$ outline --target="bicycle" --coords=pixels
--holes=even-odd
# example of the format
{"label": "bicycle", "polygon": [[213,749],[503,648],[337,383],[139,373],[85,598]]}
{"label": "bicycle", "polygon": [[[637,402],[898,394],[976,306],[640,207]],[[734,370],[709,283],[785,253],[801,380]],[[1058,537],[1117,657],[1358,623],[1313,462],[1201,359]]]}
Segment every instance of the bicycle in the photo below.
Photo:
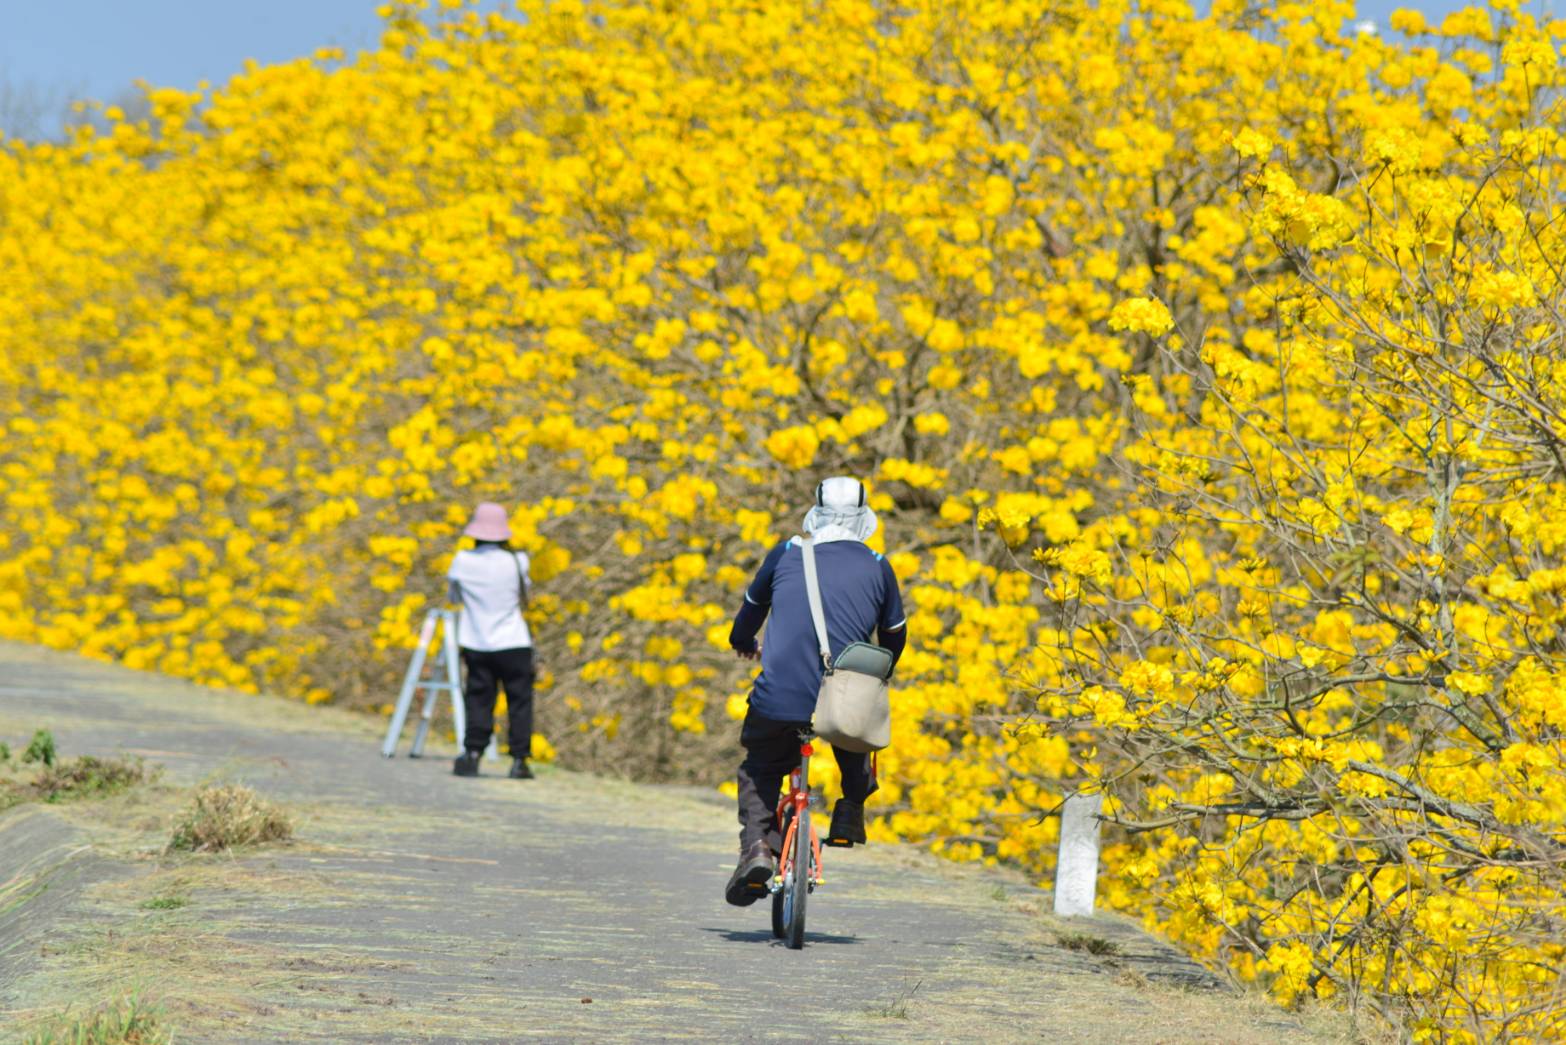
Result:
{"label": "bicycle", "polygon": [[777,810],[778,821],[783,840],[778,872],[769,885],[772,898],[772,929],[775,937],[784,940],[789,949],[801,949],[804,944],[806,900],[816,887],[824,884],[819,840],[811,820],[809,807],[811,799],[808,780],[809,760],[813,753],[813,734],[801,730],[800,765],[790,773],[788,790],[780,798]]}

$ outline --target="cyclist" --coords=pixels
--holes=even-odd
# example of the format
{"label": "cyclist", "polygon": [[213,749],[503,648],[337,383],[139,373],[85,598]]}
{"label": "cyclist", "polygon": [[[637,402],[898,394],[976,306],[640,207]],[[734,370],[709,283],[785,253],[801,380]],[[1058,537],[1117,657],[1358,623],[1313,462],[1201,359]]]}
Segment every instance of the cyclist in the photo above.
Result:
{"label": "cyclist", "polygon": [[[799,730],[809,729],[824,671],[807,597],[802,552],[793,538],[770,550],[751,583],[731,629],[730,645],[742,659],[761,659],[762,670],[754,682],[739,740],[747,753],[738,770],[740,860],[725,889],[726,901],[744,907],[765,895],[782,842],[775,810],[783,780],[799,761]],[[820,483],[803,525],[816,547],[821,594],[833,657],[850,643],[869,641],[873,631],[897,661],[906,642],[906,622],[897,578],[886,559],[863,544],[879,525],[860,480],[835,476]],[[834,806],[827,842],[841,846],[865,843],[863,803],[877,788],[871,755],[833,749],[841,772],[843,796]],[[755,637],[771,612],[763,645]]]}

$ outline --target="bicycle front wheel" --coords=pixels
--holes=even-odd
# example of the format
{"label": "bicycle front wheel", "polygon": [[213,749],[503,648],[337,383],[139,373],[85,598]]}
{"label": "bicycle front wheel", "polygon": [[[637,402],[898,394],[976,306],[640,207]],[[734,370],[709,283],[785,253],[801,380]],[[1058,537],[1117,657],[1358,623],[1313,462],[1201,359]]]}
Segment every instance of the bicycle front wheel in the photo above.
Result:
{"label": "bicycle front wheel", "polygon": [[779,870],[784,871],[785,875],[782,887],[772,893],[772,931],[775,938],[785,939],[788,932],[787,926],[791,909],[788,902],[789,890],[789,877],[786,873],[787,863],[787,850],[792,849],[792,840],[789,834],[789,827],[793,819],[793,812],[791,808],[786,812],[780,828],[786,851],[782,862],[785,866]]}
{"label": "bicycle front wheel", "polygon": [[801,949],[804,944],[806,901],[809,894],[812,856],[810,814],[807,807],[801,813],[795,826],[789,873],[785,879],[783,893],[789,897],[786,906],[785,942],[790,949]]}

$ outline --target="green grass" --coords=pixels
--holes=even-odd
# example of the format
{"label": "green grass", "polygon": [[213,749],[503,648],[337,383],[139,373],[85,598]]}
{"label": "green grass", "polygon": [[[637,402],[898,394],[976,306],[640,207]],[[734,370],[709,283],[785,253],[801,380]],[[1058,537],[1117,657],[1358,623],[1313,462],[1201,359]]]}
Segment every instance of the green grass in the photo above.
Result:
{"label": "green grass", "polygon": [[41,762],[46,766],[53,766],[57,754],[55,742],[51,732],[46,729],[37,729],[21,759],[24,763]]}
{"label": "green grass", "polygon": [[151,898],[139,904],[140,908],[150,910],[169,910],[178,909],[189,905],[190,900],[184,897],[170,895]]}
{"label": "green grass", "polygon": [[23,1039],[26,1045],[168,1045],[173,1041],[170,1032],[162,1025],[160,1012],[154,1007],[149,1007],[135,995],[88,1014],[78,1015],[67,1012],[56,1017],[45,1026]]}
{"label": "green grass", "polygon": [[1119,953],[1119,945],[1112,941],[1083,932],[1058,933],[1057,942],[1068,950],[1085,952],[1095,956],[1110,956]]}
{"label": "green grass", "polygon": [[866,1014],[875,1018],[898,1019],[905,1020],[909,1019],[909,1003],[922,984],[922,978],[911,986],[898,990],[887,1002],[866,1007]]}

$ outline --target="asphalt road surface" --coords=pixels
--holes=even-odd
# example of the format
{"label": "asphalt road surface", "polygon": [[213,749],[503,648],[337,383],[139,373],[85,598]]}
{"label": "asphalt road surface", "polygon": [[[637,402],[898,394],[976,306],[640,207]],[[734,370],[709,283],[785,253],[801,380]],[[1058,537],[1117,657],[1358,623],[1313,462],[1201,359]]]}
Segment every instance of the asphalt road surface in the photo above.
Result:
{"label": "asphalt road surface", "polygon": [[[735,910],[721,901],[737,838],[732,807],[715,792],[627,784],[545,767],[534,782],[505,780],[503,763],[486,763],[480,780],[453,778],[447,749],[432,743],[429,759],[380,758],[376,720],[274,699],[225,693],[30,647],[0,643],[0,737],[16,748],[39,726],[53,730],[62,754],[137,755],[165,769],[159,782],[112,799],[17,807],[0,814],[0,1036],[65,1011],[83,1012],[133,993],[158,1010],[177,1041],[775,1041],[1206,1042],[1335,1040],[1264,1003],[1235,995],[1173,950],[1119,918],[1055,922],[1044,894],[1014,874],[953,866],[905,846],[827,851],[827,885],[810,899],[806,948],[792,952],[771,938],[766,902]],[[173,856],[162,851],[172,820],[200,782],[242,780],[285,806],[298,824],[294,842],[231,854]],[[1108,941],[1092,954],[1084,937]]]}

